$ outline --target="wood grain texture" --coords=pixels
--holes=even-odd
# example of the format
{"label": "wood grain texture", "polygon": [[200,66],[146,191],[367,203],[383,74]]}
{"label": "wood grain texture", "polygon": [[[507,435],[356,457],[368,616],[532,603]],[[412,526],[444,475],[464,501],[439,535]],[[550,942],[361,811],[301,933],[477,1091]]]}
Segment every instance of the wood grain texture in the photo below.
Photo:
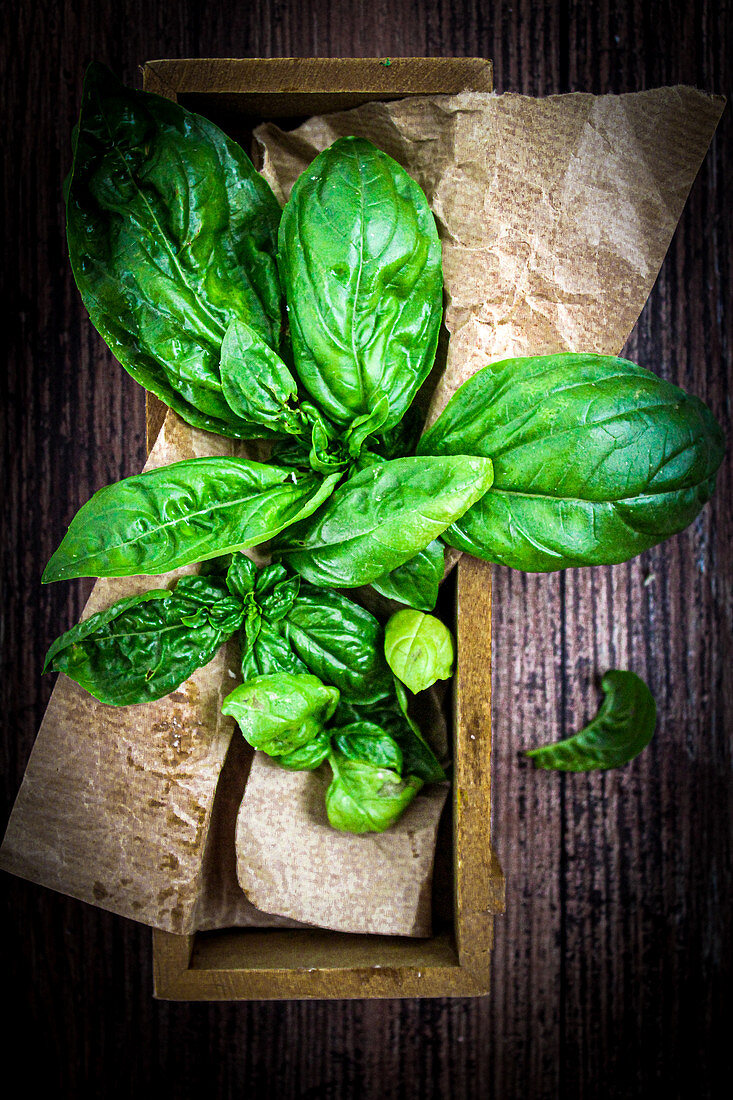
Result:
{"label": "wood grain texture", "polygon": [[[164,1095],[324,1097],[636,1098],[662,1087],[668,1097],[716,1097],[715,1070],[732,1068],[725,1022],[731,999],[731,638],[733,631],[731,460],[727,457],[714,500],[689,531],[625,566],[539,578],[494,570],[493,837],[507,876],[507,914],[496,921],[491,997],[485,1000],[183,1004],[152,1001],[150,930],[14,879],[3,879],[6,987],[14,1012],[9,1048],[17,1059],[30,1038],[33,1057],[23,1062],[27,1087],[47,1077],[59,1096],[140,1096],[156,1088]],[[140,469],[145,453],[144,397],[89,327],[67,268],[61,191],[85,63],[98,58],[140,86],[139,64],[154,57],[467,55],[493,57],[495,88],[540,95],[561,91],[623,92],[678,81],[731,95],[730,0],[607,0],[594,6],[570,0],[478,0],[216,3],[110,0],[16,0],[3,6],[1,93],[5,109],[3,294],[11,313],[9,370],[2,375],[3,507],[3,790],[7,817],[51,688],[39,675],[45,647],[78,616],[89,589],[87,581],[40,589],[39,574],[75,511],[98,486]],[[656,285],[626,350],[629,356],[708,400],[730,436],[731,279],[730,268],[731,119],[728,107]],[[627,664],[648,677],[662,720],[648,752],[622,772],[584,777],[535,773],[519,761],[519,750],[576,730],[597,707],[597,679],[610,663]]]}

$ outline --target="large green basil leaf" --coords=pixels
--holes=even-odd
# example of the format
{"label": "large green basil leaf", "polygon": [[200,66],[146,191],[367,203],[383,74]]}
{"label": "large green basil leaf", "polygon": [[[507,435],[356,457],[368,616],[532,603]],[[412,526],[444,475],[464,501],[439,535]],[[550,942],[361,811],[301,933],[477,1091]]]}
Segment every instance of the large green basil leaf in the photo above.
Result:
{"label": "large green basil leaf", "polygon": [[294,471],[237,458],[208,458],[184,461],[125,479],[98,491],[78,512],[43,575],[43,582],[86,576],[154,575],[264,542],[297,520],[312,513],[330,493],[339,476],[322,481],[311,473],[297,477]]}
{"label": "large green basil leaf", "polygon": [[492,465],[489,459],[463,455],[446,458],[407,458],[375,463],[362,470],[340,486],[329,501],[310,521],[292,528],[277,544],[276,552],[286,554],[288,564],[314,584],[353,587],[370,583],[406,562],[431,542],[483,495],[492,483]]}
{"label": "large green basil leaf", "polygon": [[490,455],[494,464],[494,484],[488,493],[444,533],[445,541],[476,556],[526,571],[550,571],[571,566],[622,562],[688,526],[711,495],[724,448],[721,429],[704,403],[642,368],[621,359],[597,355],[562,354],[509,360],[484,367],[459,389],[431,429],[420,439],[419,453],[439,455],[466,454]]}
{"label": "large green basil leaf", "polygon": [[326,722],[335,711],[339,698],[338,690],[324,685],[316,676],[281,673],[257,677],[242,684],[226,697],[222,705],[222,712],[235,718],[245,738],[254,748],[262,750],[273,756],[280,756],[300,748],[320,734]]}
{"label": "large green basil leaf", "polygon": [[386,431],[399,421],[433,364],[442,312],[441,249],[433,216],[421,189],[394,160],[363,139],[346,136],[318,155],[296,182],[280,224],[278,266],[287,298],[296,370],[305,388],[333,421],[344,426],[360,415],[371,413],[381,392],[389,402],[389,415],[381,430]]}
{"label": "large green basil leaf", "polygon": [[385,657],[395,676],[414,693],[427,689],[439,679],[449,679],[453,672],[454,648],[452,634],[442,621],[431,615],[412,609],[404,609],[391,616],[385,627]]}
{"label": "large green basil leaf", "polygon": [[366,721],[359,721],[331,731],[333,747],[349,759],[361,761],[383,768],[391,769],[399,775],[403,775],[403,758],[401,750],[395,739],[374,723]]}
{"label": "large green basil leaf", "polygon": [[330,590],[302,584],[297,598],[290,609],[284,623],[285,632],[293,650],[308,669],[324,681],[337,687],[343,699],[356,703],[372,703],[389,695],[392,687],[392,678],[383,654],[383,630],[377,619],[369,612],[342,594]]}
{"label": "large green basil leaf", "polygon": [[326,794],[326,806],[329,823],[336,829],[356,833],[381,832],[395,824],[423,785],[421,780],[409,775],[404,782],[398,773],[384,767],[363,761],[351,759],[337,750],[332,750],[329,758],[334,775]]}
{"label": "large green basil leaf", "polygon": [[274,431],[297,435],[304,433],[305,421],[298,409],[297,385],[287,366],[280,357],[251,326],[234,317],[227,329],[221,347],[220,369],[222,390],[227,403],[238,418],[266,426]]}
{"label": "large green basil leaf", "polygon": [[645,748],[652,738],[656,723],[656,703],[646,683],[633,672],[610,669],[602,679],[601,686],[605,696],[597,715],[587,726],[570,738],[529,751],[525,755],[531,759],[537,768],[578,772],[619,767],[629,762]]}
{"label": "large green basil leaf", "polygon": [[280,344],[282,306],[275,257],[280,210],[273,193],[239,146],[211,123],[167,99],[125,88],[105,67],[93,63],[86,73],[79,125],[75,131],[73,165],[66,187],[68,244],[73,273],[92,322],[126,370],[193,425],[244,439],[270,432],[234,415],[222,394],[219,363],[222,338],[234,317],[247,323],[274,349]]}
{"label": "large green basil leaf", "polygon": [[435,606],[445,568],[445,550],[443,542],[436,539],[402,565],[378,578],[372,582],[372,587],[383,596],[422,611],[431,611]]}
{"label": "large green basil leaf", "polygon": [[102,703],[120,706],[150,702],[166,695],[180,685],[197,669],[210,661],[221,644],[238,629],[244,615],[241,601],[230,595],[225,585],[211,578],[189,577],[181,579],[173,590],[156,590],[118,601],[105,611],[92,615],[57,639],[48,651],[43,671],[62,671]]}

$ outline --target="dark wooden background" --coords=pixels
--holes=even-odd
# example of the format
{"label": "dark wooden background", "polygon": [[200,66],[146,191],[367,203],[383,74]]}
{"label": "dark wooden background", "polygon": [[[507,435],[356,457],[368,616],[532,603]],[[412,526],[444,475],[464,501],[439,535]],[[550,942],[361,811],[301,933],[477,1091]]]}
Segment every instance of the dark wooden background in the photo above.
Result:
{"label": "dark wooden background", "polygon": [[[152,1001],[151,940],[148,929],[3,875],[2,985],[13,1023],[3,1072],[20,1063],[25,1091],[47,1077],[61,1096],[368,1097],[624,1098],[644,1096],[657,1084],[671,1097],[715,1097],[714,1070],[730,1066],[731,948],[731,654],[731,464],[720,475],[717,496],[688,531],[627,565],[537,578],[495,569],[494,836],[507,876],[507,913],[497,920],[492,997],[475,1001],[183,1004]],[[10,359],[3,377],[3,719],[3,795],[8,817],[52,684],[39,673],[46,646],[79,615],[90,581],[40,588],[40,573],[76,509],[101,485],[138,471],[144,459],[144,393],[117,366],[86,320],[67,266],[61,193],[84,66],[97,58],[140,87],[139,63],[160,57],[470,55],[494,58],[496,88],[538,95],[568,91],[621,92],[681,81],[730,95],[730,1],[605,0],[594,5],[573,0],[293,2],[118,0],[18,0],[2,5],[3,277]],[[648,304],[626,348],[628,356],[703,397],[727,427],[732,304],[730,297],[731,120],[728,108]],[[521,766],[519,750],[572,732],[597,708],[599,675],[613,664],[645,675],[659,703],[658,734],[645,754],[622,771],[584,776],[541,774]]]}

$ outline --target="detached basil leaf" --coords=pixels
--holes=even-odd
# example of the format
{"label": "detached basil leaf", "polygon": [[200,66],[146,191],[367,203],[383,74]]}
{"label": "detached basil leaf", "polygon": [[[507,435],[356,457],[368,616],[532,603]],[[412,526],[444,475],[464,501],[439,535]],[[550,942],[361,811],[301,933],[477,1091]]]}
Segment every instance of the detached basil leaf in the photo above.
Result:
{"label": "detached basil leaf", "polygon": [[78,512],[43,575],[43,582],[86,576],[154,575],[264,542],[295,521],[313,512],[330,493],[337,477],[323,481],[310,474],[298,477],[290,470],[241,459],[212,457],[180,462],[128,478],[98,491]]}
{"label": "detached basil leaf", "polygon": [[299,435],[304,431],[305,422],[297,408],[297,385],[287,366],[280,357],[251,326],[236,318],[228,326],[221,347],[221,383],[225,400],[238,418],[265,425],[273,431]]}
{"label": "detached basil leaf", "polygon": [[308,674],[298,675],[281,673],[256,678],[242,684],[226,697],[222,705],[222,712],[235,718],[245,738],[254,748],[262,750],[273,756],[284,755],[300,748],[320,734],[325,723],[333,714],[339,699],[338,690],[325,685],[316,677]]}
{"label": "detached basil leaf", "polygon": [[444,544],[438,540],[434,540],[407,562],[372,582],[372,587],[383,596],[423,611],[431,611],[435,606],[445,568],[445,553]]}
{"label": "detached basil leaf", "polygon": [[277,761],[280,766],[293,771],[314,770],[319,767],[328,756],[330,751],[331,740],[330,731],[323,729],[307,743],[299,748],[283,755],[278,756]]}
{"label": "detached basil leaf", "polygon": [[145,703],[161,698],[179,686],[197,669],[210,661],[221,644],[237,630],[244,614],[241,602],[229,594],[224,584],[209,578],[189,577],[180,580],[174,590],[156,590],[118,601],[105,611],[92,615],[57,639],[49,649],[43,670],[63,672],[102,703],[119,706]]}
{"label": "detached basil leaf", "polygon": [[472,453],[492,456],[495,475],[491,491],[444,533],[445,542],[479,557],[525,571],[551,571],[571,566],[618,563],[628,559],[688,526],[711,495],[724,450],[721,428],[703,402],[640,367],[612,356],[566,354],[509,360],[488,365],[463,384],[419,444],[419,453],[441,455]]}
{"label": "detached basil leaf", "polygon": [[578,733],[567,739],[526,752],[537,768],[578,772],[619,767],[629,762],[645,748],[652,738],[656,723],[656,704],[648,687],[640,677],[629,671],[609,670],[600,682],[605,697],[595,718]]}
{"label": "detached basil leaf", "polygon": [[288,639],[280,633],[277,627],[263,621],[259,625],[259,630],[253,641],[243,632],[240,636],[242,655],[242,674],[244,682],[259,676],[286,673],[300,674],[309,672],[309,668],[294,652]]}
{"label": "detached basil leaf", "polygon": [[288,564],[314,584],[353,587],[372,582],[410,559],[433,540],[483,495],[492,483],[492,465],[489,459],[466,456],[453,456],[449,458],[406,458],[376,463],[362,470],[338,488],[330,500],[310,522],[295,527],[277,543],[276,552],[287,555]]}
{"label": "detached basil leaf", "polygon": [[73,165],[66,187],[68,245],[74,276],[92,321],[124,368],[140,383],[176,410],[189,424],[241,438],[268,435],[268,430],[233,415],[222,393],[219,366],[221,344],[228,325],[234,317],[249,324],[271,347],[279,347],[281,324],[281,295],[275,259],[280,210],[273,193],[239,146],[208,121],[165,98],[125,88],[105,67],[94,64],[86,72],[79,126],[75,132]]}
{"label": "detached basil leaf", "polygon": [[409,775],[404,782],[397,772],[362,761],[350,759],[336,749],[329,755],[334,777],[326,793],[326,806],[329,823],[336,829],[356,833],[381,832],[395,824],[422,786],[422,781]]}
{"label": "detached basil leaf", "polygon": [[448,679],[452,675],[454,656],[453,638],[448,628],[437,618],[412,609],[397,611],[388,621],[385,630],[385,654],[387,661],[395,676],[411,690],[416,693],[429,687],[439,679]]}
{"label": "detached basil leaf", "polygon": [[279,271],[287,297],[296,370],[306,389],[333,421],[343,426],[374,409],[377,394],[385,394],[390,406],[384,431],[398,423],[433,364],[442,312],[441,248],[433,216],[421,189],[395,161],[363,139],[346,136],[318,155],[296,182],[282,218],[279,234]]}
{"label": "detached basil leaf", "polygon": [[386,697],[391,692],[391,677],[383,653],[383,630],[377,619],[363,608],[342,594],[303,584],[284,624],[292,649],[314,674],[338,688],[344,700],[359,703],[370,703]]}
{"label": "detached basil leaf", "polygon": [[377,725],[366,721],[361,721],[331,731],[334,747],[346,758],[371,764],[378,767],[390,769],[400,775],[402,774],[403,760],[402,753],[398,744],[392,737]]}

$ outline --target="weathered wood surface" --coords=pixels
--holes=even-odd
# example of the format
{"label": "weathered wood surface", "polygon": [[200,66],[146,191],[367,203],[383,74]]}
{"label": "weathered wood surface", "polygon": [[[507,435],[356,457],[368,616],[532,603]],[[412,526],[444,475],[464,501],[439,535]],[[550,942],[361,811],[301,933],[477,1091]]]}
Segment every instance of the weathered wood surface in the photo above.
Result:
{"label": "weathered wood surface", "polygon": [[[715,499],[689,531],[626,566],[538,578],[494,570],[494,838],[507,878],[507,915],[496,919],[491,997],[485,1000],[187,1005],[152,1001],[150,931],[15,879],[3,879],[5,987],[14,1027],[8,1050],[18,1061],[22,1041],[34,1054],[23,1066],[27,1085],[48,1076],[60,1095],[170,1095],[314,1097],[640,1097],[661,1085],[669,1097],[716,1097],[715,1070],[730,1068],[731,942],[731,544],[731,464],[727,458]],[[97,487],[141,468],[145,452],[144,395],[118,367],[87,323],[67,268],[61,190],[85,63],[96,57],[139,85],[138,64],[159,57],[469,55],[494,58],[496,88],[540,95],[572,89],[614,93],[681,81],[730,95],[730,6],[705,0],[611,0],[598,6],[566,1],[359,2],[237,3],[17,0],[3,7],[1,97],[5,108],[3,297],[10,307],[10,366],[3,374],[3,712],[6,726],[2,763],[5,818],[10,810],[51,688],[39,671],[48,642],[77,618],[90,588],[89,581],[40,589],[39,575],[72,515]],[[731,107],[697,181],[661,275],[627,348],[629,356],[707,399],[727,429],[731,330],[730,263]],[[609,665],[629,663],[648,678],[661,712],[659,732],[644,756],[624,771],[588,777],[536,774],[519,763],[519,750],[575,730],[597,706],[597,678]]]}

